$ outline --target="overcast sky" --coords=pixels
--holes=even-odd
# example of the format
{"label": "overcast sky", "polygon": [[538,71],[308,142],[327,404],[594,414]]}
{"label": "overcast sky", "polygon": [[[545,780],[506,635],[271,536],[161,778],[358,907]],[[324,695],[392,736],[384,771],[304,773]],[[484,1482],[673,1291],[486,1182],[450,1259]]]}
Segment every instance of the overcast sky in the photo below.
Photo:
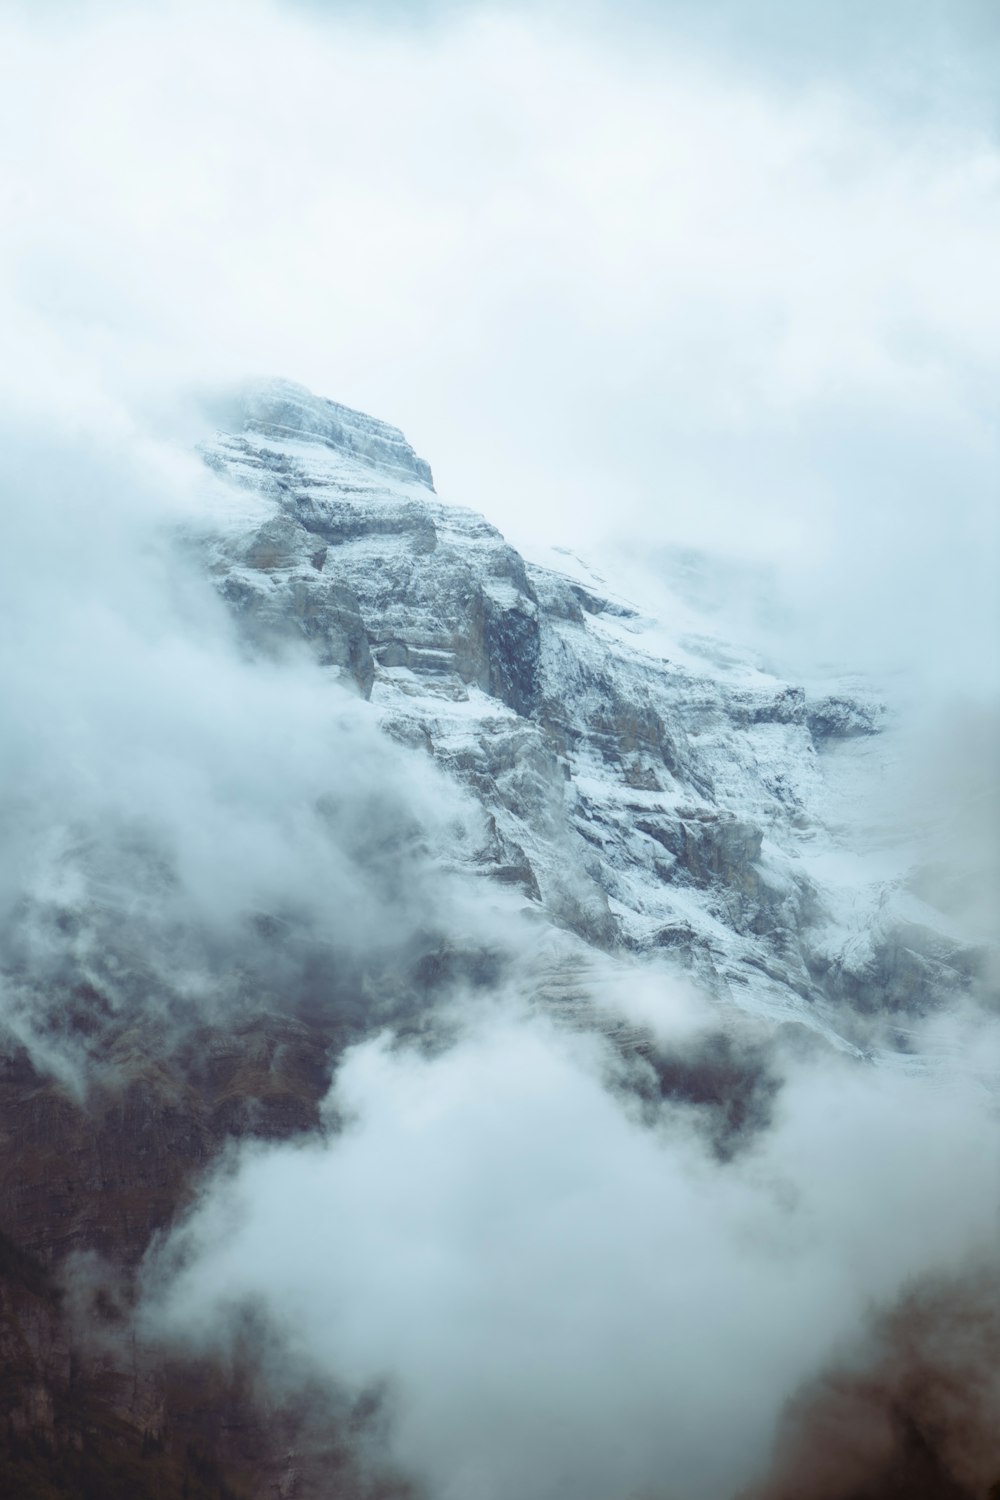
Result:
{"label": "overcast sky", "polygon": [[704,544],[775,563],[788,599],[809,614],[820,648],[866,665],[918,660],[937,683],[974,683],[994,668],[1000,263],[999,20],[991,0],[927,0],[906,4],[638,1],[626,6],[221,0],[123,4],[50,2],[7,6],[0,97],[4,136],[2,294],[8,403],[62,414],[78,426],[159,419],[181,388],[276,372],[398,423],[432,464],[443,496],[482,509],[521,545]]}

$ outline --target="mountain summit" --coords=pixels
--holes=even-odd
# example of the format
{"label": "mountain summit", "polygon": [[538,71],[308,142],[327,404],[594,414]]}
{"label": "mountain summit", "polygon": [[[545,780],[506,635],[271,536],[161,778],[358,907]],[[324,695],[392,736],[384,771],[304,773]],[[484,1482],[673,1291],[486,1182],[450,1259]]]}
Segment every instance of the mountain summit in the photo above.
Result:
{"label": "mountain summit", "polygon": [[752,654],[720,639],[710,616],[687,613],[684,631],[675,635],[611,588],[605,578],[568,551],[539,566],[518,554],[482,516],[429,494],[429,470],[396,430],[279,381],[250,388],[232,430],[221,432],[203,449],[206,462],[248,498],[243,517],[230,511],[224,532],[205,539],[216,584],[253,648],[273,652],[303,641],[322,666],[370,699],[387,733],[426,752],[477,800],[488,817],[481,871],[515,886],[550,920],[599,950],[668,955],[713,996],[752,1013],[800,1022],[847,1046],[866,1036],[866,1015],[917,1013],[969,987],[980,961],[930,908],[906,891],[906,866],[891,871],[851,844],[849,807],[887,729],[886,708],[872,692],[838,684],[819,697],[773,675]]}
{"label": "mountain summit", "polygon": [[[193,495],[117,552],[79,508],[65,509],[69,586],[24,593],[45,672],[14,675],[13,790],[3,808],[12,851],[0,912],[0,1133],[0,1494],[109,1500],[413,1500],[417,1496],[660,1493],[683,1454],[697,1494],[727,1500],[760,1473],[783,1413],[818,1412],[802,1448],[841,1430],[827,1403],[858,1403],[857,1431],[878,1434],[868,1494],[985,1495],[987,1489],[933,1489],[950,1448],[924,1410],[938,1387],[964,1455],[991,1426],[996,1285],[987,1271],[951,1282],[957,1255],[994,1224],[984,1152],[988,1058],[962,1052],[960,1089],[921,1022],[977,994],[986,957],[920,895],[906,847],[873,833],[861,804],[895,757],[893,708],[861,682],[792,683],[723,633],[711,606],[716,564],[689,552],[664,558],[656,611],[569,550],[522,556],[484,516],[436,495],[429,468],[398,429],[284,381],[265,381],[214,405],[216,428],[181,472]],[[864,1368],[792,1399],[836,1355],[848,1324]],[[951,1317],[984,1335],[951,1345]],[[987,1438],[975,1472],[995,1478]]]}

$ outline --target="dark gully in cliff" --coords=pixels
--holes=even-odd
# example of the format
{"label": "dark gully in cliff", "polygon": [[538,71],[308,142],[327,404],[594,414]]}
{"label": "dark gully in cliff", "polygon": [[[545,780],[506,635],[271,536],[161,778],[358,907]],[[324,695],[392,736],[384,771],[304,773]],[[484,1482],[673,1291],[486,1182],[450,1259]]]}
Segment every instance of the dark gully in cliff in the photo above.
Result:
{"label": "dark gully in cliff", "polygon": [[[935,885],[904,840],[875,839],[859,809],[897,754],[893,704],[862,682],[789,683],[716,632],[674,579],[686,626],[672,632],[570,552],[526,560],[481,515],[437,498],[430,469],[395,428],[276,380],[222,401],[195,463],[146,478],[99,465],[83,483],[116,500],[95,529],[59,503],[66,471],[36,475],[35,505],[53,526],[44,576],[23,585],[22,624],[45,639],[46,678],[15,674],[4,819],[10,856],[1,912],[3,950],[0,1494],[40,1497],[459,1497],[876,1500],[882,1496],[985,1497],[1000,1478],[1000,1359],[995,1198],[997,1033],[988,1002],[996,965],[991,943],[934,904]],[[129,487],[148,483],[155,496],[137,523]]]}

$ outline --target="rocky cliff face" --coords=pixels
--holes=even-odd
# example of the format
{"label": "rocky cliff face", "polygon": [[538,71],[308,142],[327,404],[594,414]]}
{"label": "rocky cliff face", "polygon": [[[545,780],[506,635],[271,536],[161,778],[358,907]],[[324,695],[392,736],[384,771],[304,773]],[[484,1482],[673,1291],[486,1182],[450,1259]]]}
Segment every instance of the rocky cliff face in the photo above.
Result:
{"label": "rocky cliff face", "polygon": [[[559,568],[528,563],[480,515],[435,499],[427,470],[393,430],[330,407],[299,388],[278,383],[252,391],[231,426],[204,449],[207,464],[248,496],[204,542],[217,584],[255,650],[305,642],[323,666],[371,701],[389,735],[424,750],[472,793],[488,814],[491,844],[483,853],[483,870],[516,886],[551,919],[600,949],[668,950],[712,991],[751,1011],[800,1020],[842,1041],[862,1032],[851,1012],[927,1009],[937,991],[961,992],[975,976],[980,957],[949,937],[931,910],[906,894],[903,871],[886,878],[843,863],[859,853],[837,827],[850,792],[852,756],[860,762],[886,724],[886,709],[873,695],[841,690],[810,698],[801,686],[776,679],[751,657],[709,637],[673,639],[568,552]],[[370,427],[390,437],[358,443]]]}
{"label": "rocky cliff face", "polygon": [[[628,1064],[637,1095],[673,1099],[695,1111],[723,1160],[768,1113],[776,1085],[762,1050],[731,1021],[734,1015],[806,1028],[842,1049],[892,1051],[892,1037],[868,1035],[868,1014],[920,1012],[974,984],[980,962],[906,886],[905,872],[870,867],[846,830],[854,769],[876,754],[888,720],[876,697],[840,685],[814,697],[706,632],[672,636],[569,552],[542,562],[523,559],[482,516],[436,498],[429,469],[397,430],[284,382],[269,382],[231,403],[202,457],[216,476],[218,503],[187,542],[230,611],[246,651],[269,658],[307,653],[316,665],[315,692],[350,689],[392,739],[431,759],[478,807],[480,836],[462,855],[464,875],[497,884],[555,941],[533,957],[534,999],[557,1017],[606,1029]],[[135,1273],[156,1234],[178,1220],[204,1169],[235,1139],[293,1138],[321,1128],[319,1107],[343,1045],[386,1020],[419,1033],[421,1009],[456,985],[490,985],[504,961],[483,944],[461,951],[431,933],[379,965],[346,961],[304,941],[283,917],[259,913],[236,960],[238,1008],[164,1034],[163,1010],[148,1021],[149,976],[128,966],[135,933],[100,927],[100,955],[51,973],[62,1025],[100,1067],[76,1090],[8,1036],[0,1066],[0,1343],[6,1370],[0,1393],[0,1488],[13,1495],[293,1496],[404,1493],[393,1476],[354,1470],[349,1439],[365,1416],[299,1390],[285,1408],[259,1390],[237,1344],[223,1362],[179,1362],[144,1344],[134,1325]],[[720,1009],[719,1032],[684,1055],[662,1056],[649,1032],[595,1012],[579,976],[611,955],[679,966]],[[7,977],[18,981],[26,938],[8,933]],[[44,920],[70,935],[79,916],[53,902]]]}

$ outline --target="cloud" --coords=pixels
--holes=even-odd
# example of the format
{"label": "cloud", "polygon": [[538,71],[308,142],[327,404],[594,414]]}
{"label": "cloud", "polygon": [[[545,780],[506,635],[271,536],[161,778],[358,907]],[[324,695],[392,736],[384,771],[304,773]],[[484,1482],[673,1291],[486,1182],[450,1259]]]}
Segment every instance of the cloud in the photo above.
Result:
{"label": "cloud", "polygon": [[[14,342],[8,400],[54,402],[63,379],[79,411],[84,382],[129,407],[163,407],[179,384],[278,371],[398,422],[432,459],[444,495],[482,508],[519,542],[706,544],[769,560],[812,650],[974,683],[997,673],[992,634],[996,435],[991,417],[1000,311],[992,268],[1000,251],[1000,154],[982,111],[969,110],[966,74],[984,78],[996,28],[982,6],[852,9],[753,5],[628,10],[445,6],[406,26],[386,8],[174,3],[14,14],[8,24],[3,102],[9,134],[27,143],[8,170],[12,229],[3,259]],[[909,99],[868,86],[867,57],[882,59],[880,75],[940,80]]]}
{"label": "cloud", "polygon": [[470,860],[483,837],[480,813],[421,756],[406,752],[381,733],[368,708],[304,654],[250,660],[210,584],[200,540],[217,506],[233,503],[204,467],[112,423],[85,443],[53,420],[40,429],[4,430],[0,474],[9,505],[0,580],[5,651],[0,672],[5,721],[0,753],[5,859],[0,884],[2,1017],[39,1060],[79,1084],[81,1054],[96,1068],[106,1059],[107,1030],[134,1020],[170,1032],[223,1014],[233,1006],[306,1013],[321,994],[331,1016],[365,971],[405,966],[425,946],[453,932],[469,943],[492,941],[503,926],[502,895],[492,899],[448,869]]}
{"label": "cloud", "polygon": [[454,1048],[428,1060],[375,1039],[347,1053],[330,1099],[346,1128],[329,1143],[244,1150],[234,1169],[215,1181],[177,1242],[150,1268],[152,1318],[162,1337],[218,1338],[244,1300],[267,1309],[300,1369],[317,1369],[350,1390],[385,1389],[393,1458],[441,1497],[674,1495],[690,1500],[731,1494],[762,1471],[785,1399],[831,1355],[861,1346],[870,1309],[893,1300],[915,1277],[963,1270],[967,1256],[995,1249],[996,1219],[992,1190],[997,1128],[986,1099],[957,1087],[820,1057],[789,1070],[773,1130],[740,1162],[720,1167],[674,1112],[652,1130],[602,1084],[609,1060],[595,1037],[570,1037],[502,1010],[473,1024]]}

